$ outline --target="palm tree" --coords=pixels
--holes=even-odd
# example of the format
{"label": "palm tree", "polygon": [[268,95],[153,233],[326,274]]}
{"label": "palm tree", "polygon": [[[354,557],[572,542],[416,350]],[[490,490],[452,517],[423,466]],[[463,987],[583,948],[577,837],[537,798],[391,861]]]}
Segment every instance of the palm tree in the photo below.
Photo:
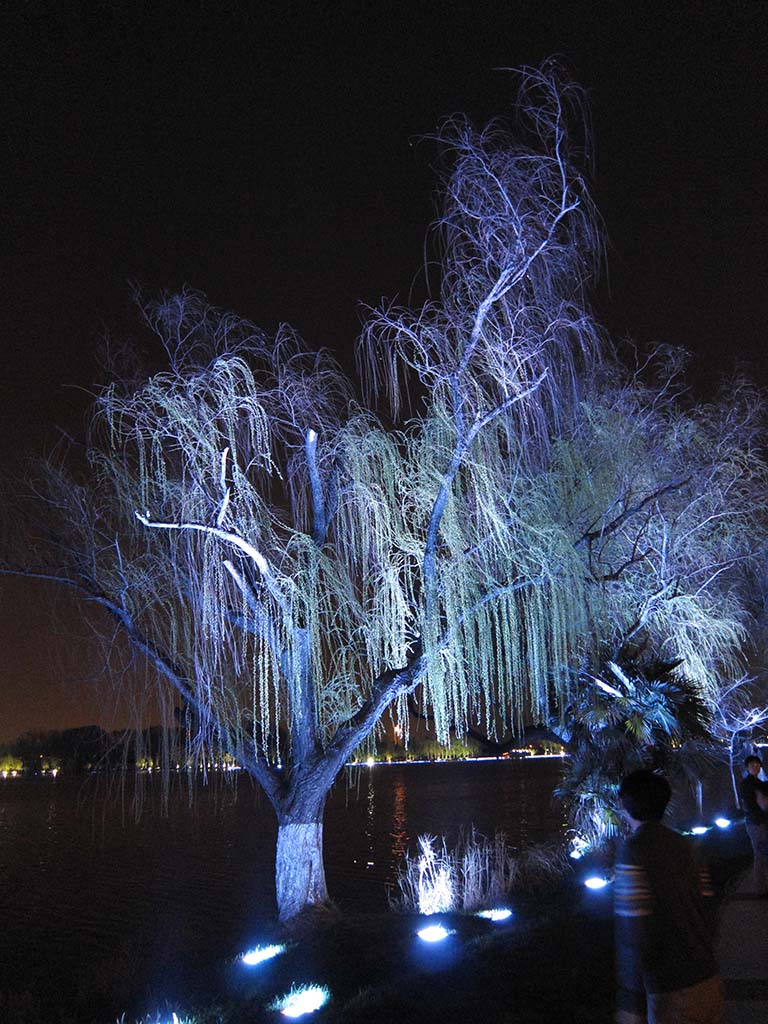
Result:
{"label": "palm tree", "polygon": [[615,809],[618,785],[624,773],[641,767],[663,771],[670,779],[680,781],[695,790],[702,775],[708,773],[716,760],[710,731],[711,715],[694,686],[678,672],[680,662],[661,662],[623,667],[609,659],[600,673],[584,669],[579,673],[574,699],[566,709],[562,726],[553,725],[569,755],[564,779],[556,794],[568,802],[570,822],[583,841],[594,847],[615,834],[618,824]]}

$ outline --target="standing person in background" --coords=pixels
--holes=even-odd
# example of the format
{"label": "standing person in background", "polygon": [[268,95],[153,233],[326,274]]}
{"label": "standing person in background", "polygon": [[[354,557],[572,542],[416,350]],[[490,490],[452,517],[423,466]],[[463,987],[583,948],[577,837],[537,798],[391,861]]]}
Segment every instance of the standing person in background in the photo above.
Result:
{"label": "standing person in background", "polygon": [[753,886],[751,895],[762,897],[768,896],[768,814],[758,803],[758,791],[762,784],[759,779],[763,763],[756,755],[749,755],[745,760],[745,768],[746,772],[739,785],[739,795],[741,806],[745,813],[745,825],[753,848]]}
{"label": "standing person in background", "polygon": [[632,830],[617,854],[615,886],[616,961],[618,986],[616,1024],[722,1024],[722,992],[713,950],[713,927],[708,905],[713,892],[707,874],[699,867],[691,841],[661,824],[672,791],[666,778],[642,769],[625,777],[619,791],[621,814]]}

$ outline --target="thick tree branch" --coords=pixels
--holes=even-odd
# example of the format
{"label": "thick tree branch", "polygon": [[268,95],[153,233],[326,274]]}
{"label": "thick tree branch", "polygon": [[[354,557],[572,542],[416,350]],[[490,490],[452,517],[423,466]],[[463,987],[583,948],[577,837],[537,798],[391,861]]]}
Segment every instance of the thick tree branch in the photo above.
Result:
{"label": "thick tree branch", "polygon": [[204,524],[192,523],[171,523],[152,521],[148,515],[144,515],[136,511],[135,516],[144,525],[151,529],[170,531],[186,531],[199,532],[214,536],[240,550],[251,560],[258,570],[269,592],[281,609],[288,622],[292,619],[289,603],[263,554],[255,547],[236,534],[224,530],[219,527],[212,527]]}

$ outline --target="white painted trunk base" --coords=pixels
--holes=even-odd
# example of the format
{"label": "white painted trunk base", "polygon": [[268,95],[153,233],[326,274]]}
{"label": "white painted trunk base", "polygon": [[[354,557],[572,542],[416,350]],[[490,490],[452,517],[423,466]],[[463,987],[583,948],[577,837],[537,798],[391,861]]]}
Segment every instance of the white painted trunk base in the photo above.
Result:
{"label": "white painted trunk base", "polygon": [[295,916],[308,906],[323,904],[328,901],[322,853],[323,828],[322,823],[281,824],[278,830],[276,864],[276,890],[278,911],[280,920],[287,920]]}

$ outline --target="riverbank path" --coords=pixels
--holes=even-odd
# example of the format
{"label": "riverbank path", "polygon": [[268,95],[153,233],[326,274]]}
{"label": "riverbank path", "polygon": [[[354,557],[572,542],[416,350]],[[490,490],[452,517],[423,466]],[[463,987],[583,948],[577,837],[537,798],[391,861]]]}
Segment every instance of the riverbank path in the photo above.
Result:
{"label": "riverbank path", "polygon": [[721,905],[717,947],[718,960],[724,984],[725,1000],[724,1024],[768,1024],[768,899],[750,897],[751,875],[750,869],[738,881]]}

